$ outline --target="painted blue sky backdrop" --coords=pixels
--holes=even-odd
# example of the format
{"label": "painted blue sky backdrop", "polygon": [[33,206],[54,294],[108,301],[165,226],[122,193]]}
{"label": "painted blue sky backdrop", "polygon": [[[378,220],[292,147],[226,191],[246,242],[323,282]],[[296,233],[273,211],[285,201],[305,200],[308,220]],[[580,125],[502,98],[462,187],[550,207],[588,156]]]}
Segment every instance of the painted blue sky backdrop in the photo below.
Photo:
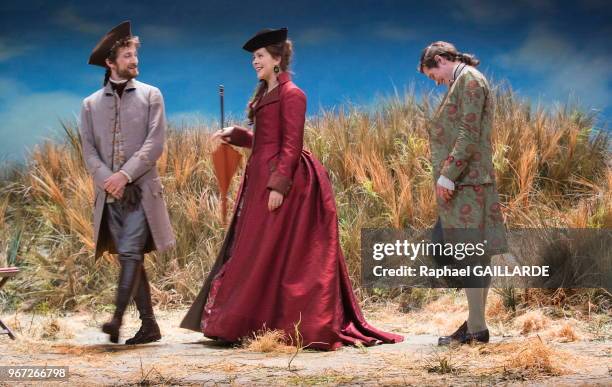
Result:
{"label": "painted blue sky backdrop", "polygon": [[345,103],[369,104],[379,95],[389,95],[412,84],[419,90],[433,88],[433,84],[415,70],[422,47],[435,40],[449,40],[461,50],[475,54],[482,60],[481,69],[493,79],[508,79],[519,94],[545,103],[566,102],[572,96],[588,109],[599,109],[605,122],[611,117],[612,72],[611,67],[612,3],[606,0],[560,1],[546,0],[516,1],[452,0],[427,3],[420,1],[303,1],[125,1],[109,0],[97,2],[66,1],[4,0],[0,6],[0,160],[21,158],[25,147],[58,133],[59,119],[73,119],[78,115],[81,100],[101,86],[103,69],[85,64],[91,49],[104,33],[123,20],[132,20],[133,32],[141,37],[140,80],[158,86],[164,94],[168,116],[176,124],[217,118],[219,109],[217,86],[224,83],[226,89],[226,111],[234,117],[243,117],[245,105],[256,82],[249,54],[240,48],[245,40],[261,28],[287,26],[296,50],[293,67],[295,81],[309,96],[309,114]]}

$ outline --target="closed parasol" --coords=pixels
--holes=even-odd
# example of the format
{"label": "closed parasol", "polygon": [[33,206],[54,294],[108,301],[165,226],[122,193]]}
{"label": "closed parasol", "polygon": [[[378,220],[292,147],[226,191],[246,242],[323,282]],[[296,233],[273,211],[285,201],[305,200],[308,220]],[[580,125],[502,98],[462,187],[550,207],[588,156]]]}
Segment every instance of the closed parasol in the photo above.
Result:
{"label": "closed parasol", "polygon": [[[214,168],[214,172],[218,182],[221,200],[221,208],[223,225],[226,223],[227,211],[227,197],[230,184],[233,177],[237,170],[243,156],[237,151],[227,144],[221,143],[212,154],[212,159]],[[221,107],[221,121],[220,119],[221,130],[224,126],[224,89],[223,85],[219,85],[219,91]]]}

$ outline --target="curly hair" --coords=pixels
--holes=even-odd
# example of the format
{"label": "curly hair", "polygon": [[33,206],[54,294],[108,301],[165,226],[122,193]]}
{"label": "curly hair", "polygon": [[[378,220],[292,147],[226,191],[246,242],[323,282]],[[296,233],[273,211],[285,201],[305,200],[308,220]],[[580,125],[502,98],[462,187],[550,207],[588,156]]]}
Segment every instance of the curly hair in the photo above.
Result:
{"label": "curly hair", "polygon": [[[107,58],[110,61],[114,63],[116,61],[119,50],[121,48],[134,46],[137,50],[140,46],[140,41],[138,36],[127,36],[115,42],[109,51]],[[111,71],[107,65],[104,81],[104,85],[106,85],[110,77]]]}

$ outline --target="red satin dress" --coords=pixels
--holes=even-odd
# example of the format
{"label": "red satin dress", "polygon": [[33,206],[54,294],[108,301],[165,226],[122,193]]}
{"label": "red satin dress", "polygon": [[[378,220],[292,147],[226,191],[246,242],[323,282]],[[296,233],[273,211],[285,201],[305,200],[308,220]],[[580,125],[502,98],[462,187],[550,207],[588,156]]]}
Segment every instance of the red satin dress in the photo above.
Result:
{"label": "red satin dress", "polygon": [[[302,149],[306,106],[306,95],[292,82],[288,73],[280,73],[278,86],[263,97],[256,105],[255,132],[236,127],[229,139],[230,144],[252,148],[239,193],[234,215],[220,254],[200,293],[180,326],[201,331],[207,337],[235,342],[263,328],[283,330],[293,341],[296,323],[302,338],[302,343],[309,348],[334,350],[342,346],[360,343],[367,346],[382,343],[396,343],[403,340],[402,336],[381,331],[366,322],[353,292],[339,240],[337,215],[332,187],[326,170],[310,152]],[[268,209],[268,199],[271,188],[285,195],[282,205],[272,213]]]}

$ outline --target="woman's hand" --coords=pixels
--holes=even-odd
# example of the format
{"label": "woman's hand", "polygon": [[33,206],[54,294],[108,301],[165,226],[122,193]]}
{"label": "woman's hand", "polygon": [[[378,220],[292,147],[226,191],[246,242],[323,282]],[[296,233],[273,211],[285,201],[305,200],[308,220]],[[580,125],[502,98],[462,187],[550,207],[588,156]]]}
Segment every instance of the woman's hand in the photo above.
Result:
{"label": "woman's hand", "polygon": [[211,136],[212,141],[222,141],[222,142],[227,144],[228,143],[228,139],[234,129],[233,125],[232,127],[226,127],[213,133],[212,138]]}
{"label": "woman's hand", "polygon": [[273,211],[280,207],[283,202],[284,196],[280,193],[274,190],[270,190],[269,196],[268,207],[269,211]]}

